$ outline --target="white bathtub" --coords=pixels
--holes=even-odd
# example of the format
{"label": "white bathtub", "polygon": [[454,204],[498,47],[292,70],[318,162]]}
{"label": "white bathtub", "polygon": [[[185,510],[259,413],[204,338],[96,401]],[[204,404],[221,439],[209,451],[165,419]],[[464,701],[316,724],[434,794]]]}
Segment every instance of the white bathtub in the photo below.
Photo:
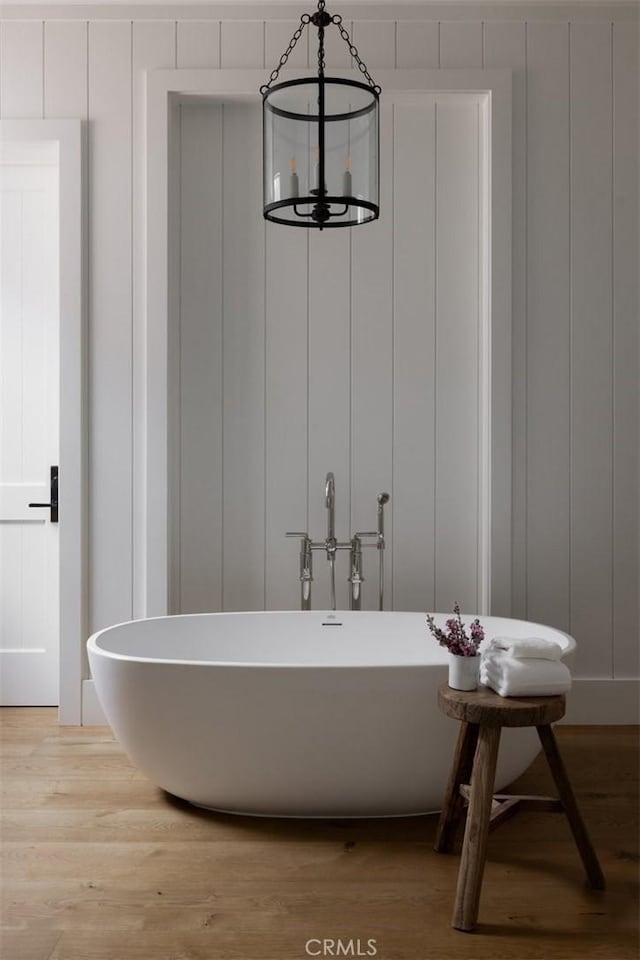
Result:
{"label": "white bathtub", "polygon": [[[222,811],[255,815],[302,817],[350,817],[412,815],[435,810],[441,805],[458,725],[439,714],[436,687],[447,678],[447,654],[429,635],[423,613],[285,612],[200,614],[133,621],[102,630],[88,640],[89,659],[98,695],[110,725],[134,764],[160,787],[195,804]],[[498,789],[526,770],[539,749],[535,730],[509,730],[503,732],[497,778]],[[554,629],[519,621],[482,617],[488,636],[541,636],[558,641],[569,653],[575,646],[573,639]]]}

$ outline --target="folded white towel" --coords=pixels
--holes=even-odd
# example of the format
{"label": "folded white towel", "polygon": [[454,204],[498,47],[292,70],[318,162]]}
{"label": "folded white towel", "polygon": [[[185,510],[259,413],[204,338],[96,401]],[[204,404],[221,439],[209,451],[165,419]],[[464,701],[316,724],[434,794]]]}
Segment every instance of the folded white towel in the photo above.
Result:
{"label": "folded white towel", "polygon": [[530,658],[552,660],[560,660],[563,654],[563,649],[560,644],[555,641],[537,637],[519,638],[495,637],[489,640],[484,640],[480,645],[480,653],[485,654],[495,651],[505,651],[509,656],[519,659],[526,659]]}
{"label": "folded white towel", "polygon": [[568,669],[564,663],[558,660],[551,660],[543,658],[519,658],[509,655],[506,651],[498,650],[492,650],[481,657],[481,664],[488,666],[496,673],[503,674],[508,672],[546,677],[552,677],[558,673],[564,675]]}
{"label": "folded white towel", "polygon": [[561,662],[556,660],[551,660],[543,658],[520,658],[511,656],[507,651],[501,650],[491,650],[482,656],[481,663],[493,665],[498,672],[502,672],[517,667],[523,668],[528,667],[530,671],[544,671],[547,665],[551,665],[552,671],[555,664]]}
{"label": "folded white towel", "polygon": [[554,681],[534,681],[520,682],[515,680],[512,676],[505,678],[496,677],[489,672],[481,671],[480,678],[482,685],[489,687],[503,697],[531,697],[561,695],[571,690],[571,678]]}
{"label": "folded white towel", "polygon": [[480,680],[483,685],[490,687],[503,697],[518,696],[540,696],[555,695],[567,692],[571,687],[571,675],[565,664],[559,661],[529,658],[525,659],[514,658],[496,652],[492,655],[483,657],[481,664]]}

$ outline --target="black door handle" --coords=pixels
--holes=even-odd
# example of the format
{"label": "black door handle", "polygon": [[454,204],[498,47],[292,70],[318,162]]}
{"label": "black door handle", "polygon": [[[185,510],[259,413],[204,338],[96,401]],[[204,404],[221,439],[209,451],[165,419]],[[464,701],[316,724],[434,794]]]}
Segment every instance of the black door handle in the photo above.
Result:
{"label": "black door handle", "polygon": [[29,508],[50,508],[50,521],[53,523],[59,523],[58,483],[59,469],[56,465],[50,467],[50,503],[28,503]]}

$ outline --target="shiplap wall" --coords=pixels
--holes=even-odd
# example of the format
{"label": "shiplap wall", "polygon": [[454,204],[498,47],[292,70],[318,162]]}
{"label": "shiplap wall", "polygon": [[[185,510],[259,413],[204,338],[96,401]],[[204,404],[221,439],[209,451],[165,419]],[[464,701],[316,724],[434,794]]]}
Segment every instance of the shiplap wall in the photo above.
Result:
{"label": "shiplap wall", "polygon": [[[509,67],[514,70],[513,517],[513,613],[568,629],[580,642],[579,674],[588,678],[638,676],[638,502],[637,133],[638,113],[637,8],[631,5],[371,5],[344,7],[342,15],[355,17],[354,36],[370,67]],[[90,616],[92,629],[129,618],[138,611],[143,571],[137,466],[144,455],[138,398],[142,388],[142,175],[144,155],[144,71],[156,67],[255,67],[274,63],[294,27],[290,7],[217,7],[4,7],[0,33],[0,112],[3,117],[80,117],[88,119],[90,484]]]}
{"label": "shiplap wall", "polygon": [[[482,122],[478,98],[466,94],[413,97],[387,94],[381,107],[381,217],[365,230],[298,231],[267,223],[262,219],[259,167],[262,119],[260,104],[182,104],[180,118],[180,206],[181,258],[179,308],[180,483],[174,492],[179,550],[172,567],[177,583],[174,612],[296,608],[299,604],[298,563],[299,541],[285,540],[285,530],[308,531],[315,542],[327,535],[324,477],[329,468],[336,476],[336,534],[343,543],[355,532],[376,530],[376,494],[394,491],[386,512],[385,607],[404,610],[451,609],[456,600],[468,611],[479,610],[480,448],[481,243],[483,212]],[[364,549],[363,609],[378,608],[377,553]],[[330,598],[325,556],[316,552],[313,608],[327,608]],[[337,604],[348,607],[348,555],[337,554]]]}

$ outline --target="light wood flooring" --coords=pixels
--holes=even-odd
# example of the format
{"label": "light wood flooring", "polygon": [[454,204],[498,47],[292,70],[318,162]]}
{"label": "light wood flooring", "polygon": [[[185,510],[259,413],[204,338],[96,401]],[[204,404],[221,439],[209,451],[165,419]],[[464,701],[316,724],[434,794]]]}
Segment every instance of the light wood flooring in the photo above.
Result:
{"label": "light wood flooring", "polygon": [[[166,795],[133,768],[107,728],[57,727],[55,709],[8,709],[0,710],[2,774],[2,960],[306,960],[305,944],[310,938],[359,941],[364,954],[369,938],[376,941],[376,960],[565,960],[569,958],[638,959],[638,746],[637,727],[556,727],[572,782],[607,879],[607,890],[597,894],[585,888],[582,868],[563,815],[520,813],[491,835],[477,933],[465,935],[450,928],[459,856],[433,853],[436,816],[378,821],[282,821],[209,814]],[[517,784],[520,793],[554,793],[541,756]]]}

